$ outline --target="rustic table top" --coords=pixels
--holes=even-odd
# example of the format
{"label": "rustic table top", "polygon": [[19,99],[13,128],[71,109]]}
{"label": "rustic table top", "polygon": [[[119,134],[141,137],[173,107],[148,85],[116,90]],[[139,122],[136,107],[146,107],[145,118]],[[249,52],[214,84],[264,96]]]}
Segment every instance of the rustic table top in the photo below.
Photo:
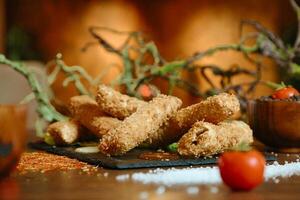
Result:
{"label": "rustic table top", "polygon": [[[117,181],[116,176],[123,174],[131,174],[137,172],[146,172],[150,169],[120,170],[109,170],[100,168],[95,173],[87,174],[81,171],[54,171],[42,173],[40,172],[21,174],[17,173],[5,180],[2,184],[0,199],[79,199],[107,199],[111,200],[118,199],[128,199],[132,200],[137,199],[168,199],[172,200],[179,199],[232,199],[245,200],[282,199],[286,200],[291,199],[300,199],[300,176],[295,176],[290,178],[278,179],[280,180],[277,184],[273,180],[267,182],[250,192],[234,192],[229,189],[223,184],[213,186],[203,185],[196,185],[200,191],[196,194],[190,194],[186,191],[192,185],[166,187],[165,193],[157,194],[157,190],[161,185],[151,184],[147,185],[130,180],[122,181]],[[278,160],[281,164],[285,161],[294,161],[300,157],[300,154],[278,154]]]}

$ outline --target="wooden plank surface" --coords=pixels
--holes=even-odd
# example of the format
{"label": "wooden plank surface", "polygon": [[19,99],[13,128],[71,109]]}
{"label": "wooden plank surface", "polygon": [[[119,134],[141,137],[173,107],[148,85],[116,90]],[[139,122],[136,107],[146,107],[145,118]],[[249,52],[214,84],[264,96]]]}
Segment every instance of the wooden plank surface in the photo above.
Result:
{"label": "wooden plank surface", "polygon": [[[251,192],[233,192],[222,184],[216,185],[217,192],[211,190],[211,186],[205,185],[196,185],[199,189],[199,193],[195,195],[187,194],[188,185],[172,187],[166,187],[166,191],[160,195],[156,193],[159,186],[154,184],[146,185],[130,180],[121,182],[116,180],[116,176],[123,174],[131,174],[137,172],[146,172],[150,169],[120,170],[109,170],[100,168],[95,174],[88,175],[80,171],[70,171],[64,172],[58,171],[54,172],[38,173],[16,174],[11,176],[4,185],[6,189],[2,187],[2,191],[7,191],[1,197],[1,199],[64,199],[107,199],[112,200],[116,199],[120,200],[151,199],[172,200],[181,199],[179,200],[192,199],[212,199],[221,200],[225,199],[240,200],[267,200],[269,199],[300,200],[300,176],[283,179],[278,183],[271,181],[266,182]],[[281,164],[285,161],[294,161],[300,157],[300,154],[289,155],[283,154],[279,154],[278,159]],[[148,196],[147,198],[141,198]]]}

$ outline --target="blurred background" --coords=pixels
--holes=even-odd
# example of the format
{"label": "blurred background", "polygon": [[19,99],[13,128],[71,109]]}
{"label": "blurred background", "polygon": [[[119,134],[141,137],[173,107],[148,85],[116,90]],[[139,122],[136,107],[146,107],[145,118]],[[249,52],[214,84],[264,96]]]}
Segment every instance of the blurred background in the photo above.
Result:
{"label": "blurred background", "polygon": [[[96,46],[83,53],[81,49],[86,43],[92,40],[91,36],[88,32],[89,26],[106,26],[117,30],[130,31],[138,30],[143,32],[156,43],[162,55],[168,60],[187,57],[198,51],[202,51],[214,46],[222,44],[237,43],[240,37],[239,27],[241,19],[252,19],[258,21],[276,34],[288,41],[294,40],[297,28],[296,16],[287,0],[246,0],[242,1],[232,0],[166,0],[162,1],[154,0],[47,0],[40,1],[31,0],[0,0],[0,52],[5,54],[9,59],[25,61],[35,68],[43,80],[43,73],[47,73],[44,68],[44,64],[55,57],[58,52],[62,53],[65,61],[69,65],[79,65],[84,67],[94,78],[111,64],[122,65],[121,60],[115,55],[109,54],[102,48]],[[238,53],[234,52],[223,52],[200,60],[201,64],[216,64],[225,68],[237,63],[250,70],[254,66]],[[17,84],[19,77],[2,69],[0,73],[0,83],[2,91],[11,91],[18,96],[23,96],[26,91],[25,84],[21,83]],[[65,104],[70,97],[76,93],[74,87],[70,86],[66,88],[61,87],[62,77],[59,77],[53,87],[56,98]],[[280,78],[276,64],[268,59],[263,59],[263,79],[278,82]],[[185,106],[199,100],[185,91],[179,89],[174,92],[183,99]],[[103,79],[103,83],[108,83],[116,77],[120,72],[117,68],[111,68]],[[196,82],[201,90],[208,89],[208,84],[198,75],[194,74],[188,77]],[[255,92],[254,97],[270,93],[270,89],[264,86],[259,86]],[[122,39],[108,34],[105,38],[116,45],[120,43]],[[2,103],[15,98],[17,102],[19,97],[13,95],[9,97],[1,92]],[[165,83],[157,83],[163,90]]]}

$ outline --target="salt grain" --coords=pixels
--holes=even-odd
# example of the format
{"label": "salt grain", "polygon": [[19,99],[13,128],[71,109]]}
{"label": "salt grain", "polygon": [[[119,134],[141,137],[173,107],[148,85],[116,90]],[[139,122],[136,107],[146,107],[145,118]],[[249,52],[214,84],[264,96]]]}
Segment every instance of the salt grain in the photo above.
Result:
{"label": "salt grain", "polygon": [[221,180],[219,173],[218,168],[214,167],[202,167],[200,168],[195,168],[189,169],[191,168],[179,169],[170,169],[164,170],[160,169],[151,171],[153,172],[147,173],[135,173],[132,175],[132,179],[136,181],[141,182],[145,184],[153,183],[167,185],[169,186],[177,184],[197,184],[201,183],[206,184],[216,184],[222,181]]}
{"label": "salt grain", "polygon": [[218,193],[219,189],[216,187],[214,186],[210,188],[210,192],[214,194]]}
{"label": "salt grain", "polygon": [[139,194],[139,198],[140,200],[144,200],[148,199],[149,195],[148,192],[142,192]]}
{"label": "salt grain", "polygon": [[189,195],[195,195],[199,193],[199,188],[197,187],[188,187],[186,191]]}
{"label": "salt grain", "polygon": [[275,162],[274,160],[273,165],[279,165],[279,164],[276,160]]}
{"label": "salt grain", "polygon": [[130,178],[129,174],[123,174],[125,175],[120,175],[116,176],[116,180],[121,182],[124,181],[128,180]]}
{"label": "salt grain", "polygon": [[161,186],[157,188],[156,191],[157,196],[158,195],[163,195],[161,194],[165,193],[166,189],[164,186]]}
{"label": "salt grain", "polygon": [[[221,183],[221,178],[219,173],[219,169],[216,167],[201,167],[197,168],[172,169],[159,169],[151,170],[147,173],[136,173],[132,174],[131,178],[132,180],[146,184],[154,183],[155,184],[160,184],[168,186],[177,185],[186,185],[205,184],[209,184],[213,185]],[[300,162],[296,162],[286,163],[282,165],[275,161],[273,164],[266,166],[265,172],[264,177],[265,175],[265,180],[273,179],[277,183],[279,181],[278,177],[290,177],[296,175],[300,175]],[[217,188],[210,192],[218,192]]]}
{"label": "salt grain", "polygon": [[282,177],[282,178],[286,177],[290,177],[296,175],[300,176],[300,162],[293,162],[289,163],[285,163],[284,165],[270,165],[266,167],[265,175],[265,179],[267,180],[274,177]]}

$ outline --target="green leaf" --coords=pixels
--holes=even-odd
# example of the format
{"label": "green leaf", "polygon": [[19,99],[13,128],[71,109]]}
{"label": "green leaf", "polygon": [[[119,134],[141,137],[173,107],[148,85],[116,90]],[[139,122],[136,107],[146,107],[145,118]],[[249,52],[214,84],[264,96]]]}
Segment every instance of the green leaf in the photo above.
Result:
{"label": "green leaf", "polygon": [[250,151],[252,148],[248,143],[242,142],[241,143],[230,149],[228,150],[233,151]]}
{"label": "green leaf", "polygon": [[173,143],[167,146],[167,150],[170,152],[177,152],[178,148],[178,143]]}
{"label": "green leaf", "polygon": [[287,87],[287,85],[283,82],[280,83],[280,84],[269,81],[265,82],[266,85],[267,86],[275,90],[277,90]]}
{"label": "green leaf", "polygon": [[47,132],[48,133],[44,134],[44,142],[52,146],[55,146],[55,142],[52,136]]}

